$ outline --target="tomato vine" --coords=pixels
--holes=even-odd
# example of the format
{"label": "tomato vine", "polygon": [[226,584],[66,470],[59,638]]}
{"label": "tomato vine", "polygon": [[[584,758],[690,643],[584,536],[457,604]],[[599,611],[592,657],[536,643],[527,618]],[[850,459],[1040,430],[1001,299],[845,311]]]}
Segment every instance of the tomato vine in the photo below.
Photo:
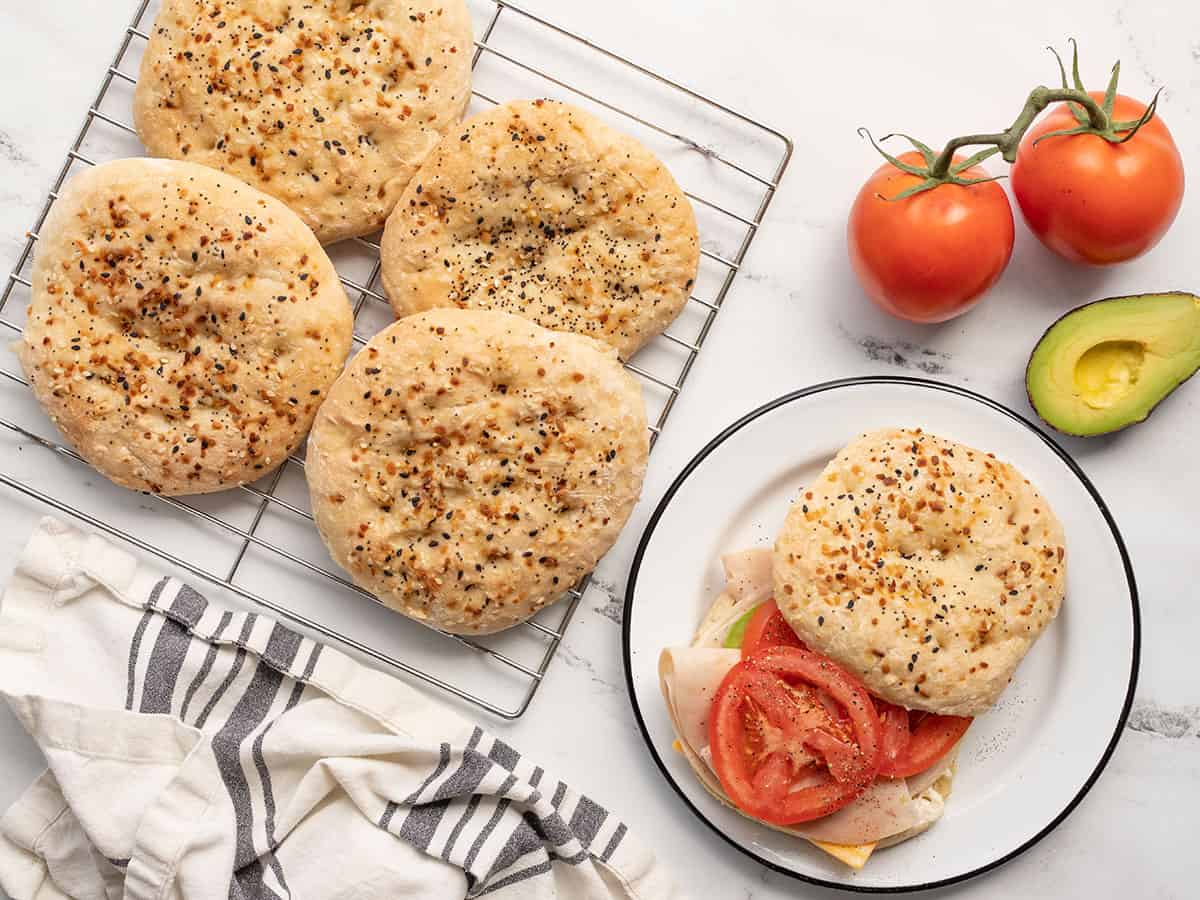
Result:
{"label": "tomato vine", "polygon": [[[1048,48],[1058,61],[1062,86],[1054,89],[1040,84],[1030,92],[1020,113],[1008,128],[1000,132],[970,134],[951,138],[939,153],[917,139],[902,133],[885,135],[880,141],[897,136],[907,139],[922,157],[924,166],[909,164],[886,152],[864,127],[858,130],[891,165],[922,180],[888,199],[895,201],[947,184],[970,185],[996,180],[1001,176],[965,178],[961,174],[998,153],[1009,164],[1014,163],[1023,136],[1040,113],[1053,103],[1066,102],[1078,124],[1074,127],[1058,130],[1042,136],[1039,140],[1068,135],[1091,134],[1113,143],[1125,143],[1154,117],[1161,88],[1137,120],[1118,121],[1112,115],[1120,71],[1119,61],[1113,66],[1103,100],[1099,102],[1085,90],[1079,71],[1077,43],[1072,39],[1072,87],[1068,82],[1066,70],[1061,57],[1054,48]],[[955,161],[955,154],[962,147],[986,146],[965,160]]]}

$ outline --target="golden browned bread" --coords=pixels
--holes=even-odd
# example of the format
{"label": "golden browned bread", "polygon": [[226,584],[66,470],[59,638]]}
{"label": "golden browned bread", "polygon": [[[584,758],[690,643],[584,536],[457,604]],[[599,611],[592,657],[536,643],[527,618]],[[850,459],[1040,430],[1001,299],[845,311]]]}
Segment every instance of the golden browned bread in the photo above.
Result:
{"label": "golden browned bread", "polygon": [[165,494],[189,494],[214,491],[254,480],[282,463],[301,441],[325,393],[340,371],[350,348],[352,323],[349,305],[334,268],[311,232],[284,204],[228,175],[198,165],[163,160],[131,159],[101,165],[75,176],[62,191],[41,230],[32,275],[32,303],[18,354],[39,401],[81,455],[112,481],[134,489]]}
{"label": "golden browned bread", "polygon": [[894,703],[941,714],[972,716],[989,709],[1007,684],[1019,662],[1058,611],[1065,591],[1066,569],[1063,529],[1047,502],[1019,471],[989,454],[919,430],[888,429],[863,435],[842,450],[792,505],[774,551],[775,594],[780,610],[801,638],[860,677],[871,692]]}
{"label": "golden browned bread", "polygon": [[608,346],[578,335],[552,332],[509,314],[477,310],[437,310],[400,320],[375,336],[352,361],[321,409],[310,437],[306,469],[315,520],[334,560],[359,584],[397,611],[450,632],[487,634],[527,619],[569,589],[611,547],[640,494],[648,449],[648,431],[640,389]]}
{"label": "golden browned bread", "polygon": [[687,199],[663,164],[641,145],[578,108],[547,100],[511,102],[469,119],[447,136],[417,174],[389,219],[382,243],[383,283],[398,317],[437,307],[496,309],[524,316],[548,328],[585,334],[613,345],[624,359],[668,326],[686,304],[698,268],[699,246],[693,211]]}
{"label": "golden browned bread", "polygon": [[302,5],[274,0],[163,0],[142,62],[133,111],[139,136],[153,155],[192,161],[230,172],[281,199],[298,213],[324,243],[379,230],[417,168],[444,133],[459,122],[470,95],[471,23],[463,0],[306,0]]}

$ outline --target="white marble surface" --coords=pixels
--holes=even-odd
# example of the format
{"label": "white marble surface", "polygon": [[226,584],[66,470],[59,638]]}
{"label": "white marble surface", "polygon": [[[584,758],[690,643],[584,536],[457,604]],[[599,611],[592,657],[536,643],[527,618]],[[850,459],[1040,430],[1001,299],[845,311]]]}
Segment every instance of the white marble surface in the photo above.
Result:
{"label": "white marble surface", "polygon": [[[1200,289],[1194,246],[1200,239],[1200,198],[1193,191],[1168,238],[1147,258],[1111,271],[1081,271],[1056,261],[1019,228],[1015,259],[998,288],[970,315],[938,328],[909,327],[876,312],[856,289],[844,255],[843,220],[857,186],[878,162],[854,129],[907,130],[935,144],[950,134],[1008,124],[1029,85],[1053,77],[1053,62],[1041,48],[1075,34],[1083,43],[1085,75],[1099,85],[1112,58],[1122,58],[1125,92],[1142,97],[1165,85],[1161,113],[1174,132],[1189,170],[1200,171],[1200,7],[1180,0],[1150,4],[1084,0],[972,4],[968,13],[941,6],[900,10],[883,0],[829,4],[663,0],[657,3],[527,0],[528,6],[776,125],[796,139],[796,160],[654,456],[643,502],[618,549],[605,561],[530,712],[516,724],[490,724],[617,809],[656,845],[692,896],[767,899],[826,893],[770,872],[728,849],[692,819],[647,759],[622,684],[619,622],[624,582],[635,537],[674,473],[720,426],[783,392],[821,380],[867,373],[924,373],[968,386],[1027,413],[1021,382],[1025,357],[1043,328],[1066,309],[1096,297],[1160,289]],[[1193,633],[1200,625],[1196,442],[1200,442],[1200,385],[1182,390],[1145,424],[1112,438],[1065,442],[1110,505],[1131,551],[1141,590],[1144,632],[1141,680],[1131,722],[1103,778],[1065,825],[1002,870],[940,894],[970,898],[1195,897],[1200,888],[1200,862],[1193,845],[1200,830],[1200,690]],[[128,0],[43,0],[0,8],[0,51],[6,63],[0,102],[0,257],[7,272],[130,14]],[[40,768],[37,753],[5,710],[0,713],[0,806],[8,803]],[[7,572],[37,509],[0,490],[0,571]]]}

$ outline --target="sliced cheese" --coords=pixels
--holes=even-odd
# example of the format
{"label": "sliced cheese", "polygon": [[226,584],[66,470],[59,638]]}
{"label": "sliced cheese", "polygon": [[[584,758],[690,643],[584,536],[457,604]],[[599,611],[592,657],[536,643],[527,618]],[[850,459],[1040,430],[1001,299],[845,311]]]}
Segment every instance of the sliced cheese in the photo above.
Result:
{"label": "sliced cheese", "polygon": [[846,865],[856,870],[861,870],[877,846],[875,842],[857,845],[848,845],[812,840],[812,844]]}

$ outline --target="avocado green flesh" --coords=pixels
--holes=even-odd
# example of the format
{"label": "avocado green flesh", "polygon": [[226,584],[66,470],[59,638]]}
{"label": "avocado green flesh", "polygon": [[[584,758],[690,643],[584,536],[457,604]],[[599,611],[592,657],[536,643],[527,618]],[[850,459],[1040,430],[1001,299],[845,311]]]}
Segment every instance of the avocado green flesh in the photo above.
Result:
{"label": "avocado green flesh", "polygon": [[1067,314],[1050,327],[1032,352],[1026,374],[1026,384],[1031,403],[1044,421],[1064,433],[1087,436],[1112,432],[1144,420],[1161,401],[1200,368],[1200,298],[1188,293],[1165,293],[1111,298],[1086,305]]}

